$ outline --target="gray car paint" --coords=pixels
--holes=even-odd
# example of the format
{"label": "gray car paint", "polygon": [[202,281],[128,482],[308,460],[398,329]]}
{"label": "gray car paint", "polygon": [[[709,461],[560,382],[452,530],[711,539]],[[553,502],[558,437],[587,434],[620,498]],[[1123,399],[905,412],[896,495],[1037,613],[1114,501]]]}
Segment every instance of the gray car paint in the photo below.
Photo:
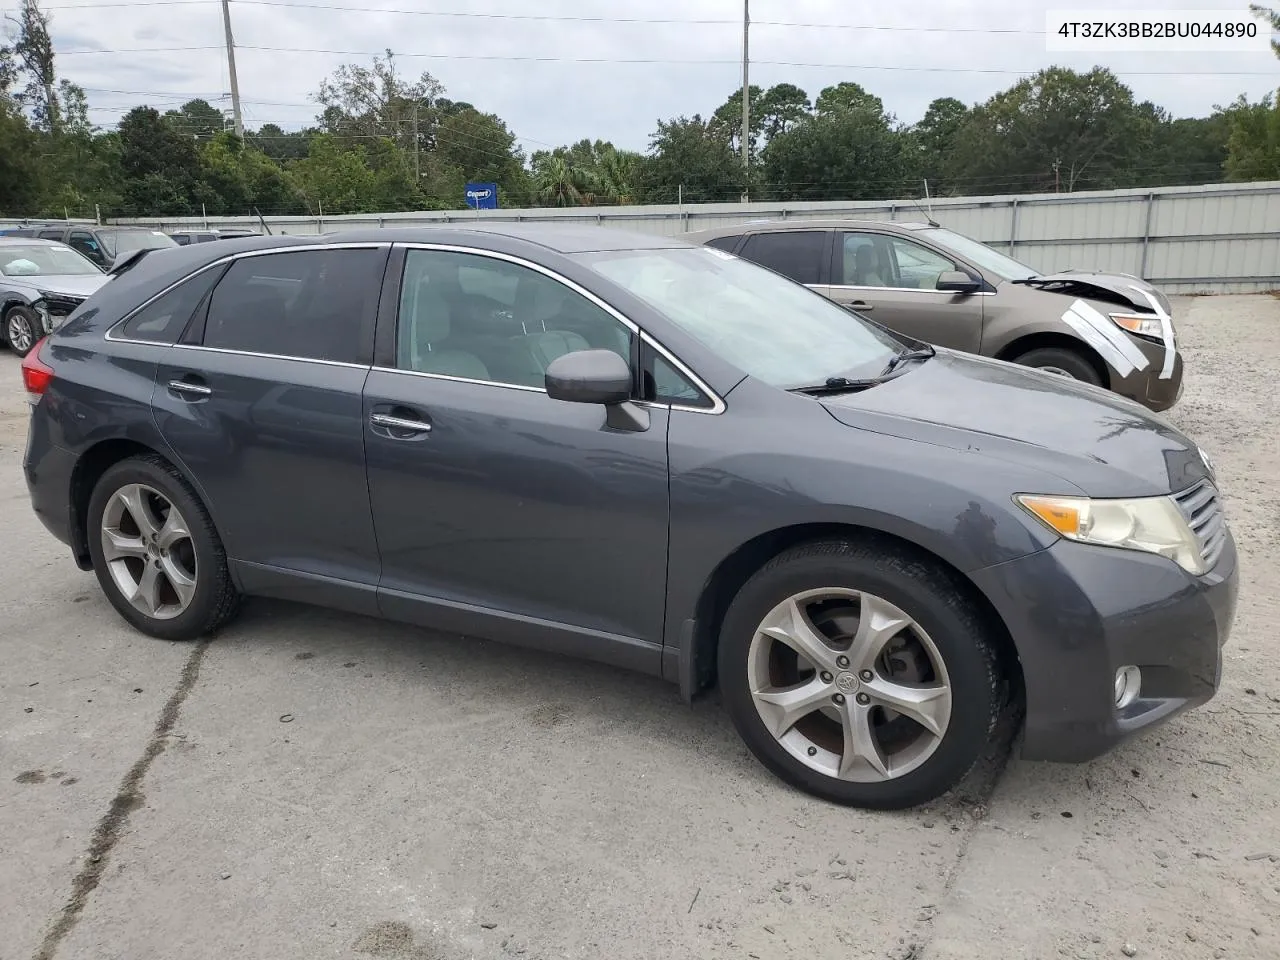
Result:
{"label": "gray car paint", "polygon": [[[1196,445],[1162,420],[1095,388],[947,351],[866,392],[821,398],[786,393],[745,375],[653,309],[590,270],[589,250],[686,246],[683,242],[592,228],[505,224],[486,229],[377,230],[314,238],[248,238],[160,251],[113,279],[47,341],[39,357],[57,376],[33,412],[25,468],[35,512],[87,567],[84,513],[93,476],[122,455],[148,448],[171,459],[197,487],[227,545],[233,576],[245,592],[307,601],[590,658],[664,676],[690,697],[713,679],[716,620],[741,583],[780,549],[812,537],[859,531],[908,543],[942,560],[986,598],[993,630],[1008,633],[1027,689],[1026,756],[1083,759],[1156,720],[1211,697],[1235,602],[1235,550],[1230,538],[1214,571],[1195,578],[1160,557],[1063,542],[1013,503],[1015,492],[1115,496],[1170,492],[1210,476]],[[561,403],[534,391],[393,371],[399,245],[424,243],[498,252],[537,264],[597,296],[659,343],[724,402],[712,413],[649,404],[637,430],[610,429],[602,407]],[[335,243],[394,243],[367,356],[347,366],[107,339],[103,333],[140,304],[201,267],[250,251]],[[285,401],[290,390],[321,390],[341,401],[310,423],[251,428],[245,414]],[[1152,663],[1157,679],[1141,716],[1117,717],[1108,697],[1116,664]],[[401,407],[438,425],[427,439],[390,438],[369,423],[372,411]],[[219,417],[192,411],[165,389],[170,377],[199,374],[225,406]]]}

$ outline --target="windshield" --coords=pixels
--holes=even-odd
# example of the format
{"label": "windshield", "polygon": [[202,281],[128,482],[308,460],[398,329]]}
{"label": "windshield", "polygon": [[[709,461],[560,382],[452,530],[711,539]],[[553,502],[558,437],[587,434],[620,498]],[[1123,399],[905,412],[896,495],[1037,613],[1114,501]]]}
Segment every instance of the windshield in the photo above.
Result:
{"label": "windshield", "polygon": [[123,255],[142,249],[155,249],[179,246],[171,237],[161,231],[130,231],[110,232],[104,231],[100,235],[103,244],[111,256]]}
{"label": "windshield", "polygon": [[59,244],[19,246],[6,245],[0,248],[0,273],[7,277],[100,275],[102,271],[86,258],[70,248]]}
{"label": "windshield", "polygon": [[930,239],[937,244],[969,260],[983,270],[991,272],[1006,280],[1024,280],[1038,276],[1038,272],[1031,267],[1001,253],[979,241],[943,228],[929,228],[917,232],[922,237]]}
{"label": "windshield", "polygon": [[709,247],[595,253],[583,257],[593,270],[646,302],[725,359],[757,379],[785,389],[822,383],[829,377],[876,376],[903,346],[886,332],[863,321],[826,298],[763,267]]}

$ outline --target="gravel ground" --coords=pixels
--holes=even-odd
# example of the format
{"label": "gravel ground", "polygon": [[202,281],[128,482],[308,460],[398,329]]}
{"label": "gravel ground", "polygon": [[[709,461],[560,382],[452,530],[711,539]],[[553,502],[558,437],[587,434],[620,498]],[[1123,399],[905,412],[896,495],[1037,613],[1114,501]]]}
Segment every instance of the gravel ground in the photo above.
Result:
{"label": "gravel ground", "polygon": [[949,801],[900,815],[833,808],[781,786],[749,757],[714,701],[684,708],[667,684],[599,667],[287,604],[256,602],[213,644],[171,645],[131,633],[31,514],[19,467],[26,423],[14,357],[0,356],[0,779],[0,960],[299,958],[767,958],[875,957],[926,960],[1080,957],[1273,958],[1280,956],[1280,661],[1273,632],[1280,615],[1280,446],[1273,437],[1280,413],[1273,373],[1280,369],[1280,299],[1240,296],[1181,299],[1175,306],[1189,362],[1187,393],[1170,417],[1204,444],[1217,461],[1244,567],[1241,600],[1220,695],[1207,706],[1090,765],[992,764]]}

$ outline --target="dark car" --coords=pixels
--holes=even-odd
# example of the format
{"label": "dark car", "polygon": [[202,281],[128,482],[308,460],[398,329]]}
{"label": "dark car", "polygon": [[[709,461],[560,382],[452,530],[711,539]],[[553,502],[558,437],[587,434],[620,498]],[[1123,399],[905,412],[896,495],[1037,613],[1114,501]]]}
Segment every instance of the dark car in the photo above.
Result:
{"label": "dark car", "polygon": [[937,797],[998,743],[996,717],[1025,702],[1024,756],[1077,762],[1214,695],[1236,602],[1237,560],[1209,460],[1191,440],[1132,401],[1035,370],[900,340],[774,272],[708,247],[590,227],[504,224],[231,240],[146,257],[116,276],[23,361],[33,411],[24,468],[35,512],[129,622],[157,638],[192,640],[224,625],[243,594],[282,597],[580,656],[669,678],[687,700],[714,682],[745,741],[764,764],[791,783],[836,802],[893,808]]}
{"label": "dark car", "polygon": [[769,267],[896,332],[942,346],[1013,362],[1105,387],[1159,412],[1171,408],[1181,396],[1184,371],[1167,296],[1138,277],[1076,270],[1044,275],[983,243],[930,222],[817,220],[737,224],[683,235],[684,239],[705,243]]}
{"label": "dark car", "polygon": [[60,243],[32,238],[0,236],[0,344],[6,345],[19,356],[25,356],[39,339],[59,324],[108,279],[102,270],[82,255]]}
{"label": "dark car", "polygon": [[25,236],[57,241],[67,244],[107,271],[125,257],[140,250],[162,249],[178,246],[176,242],[162,231],[142,227],[63,224],[21,228],[11,232],[9,236]]}

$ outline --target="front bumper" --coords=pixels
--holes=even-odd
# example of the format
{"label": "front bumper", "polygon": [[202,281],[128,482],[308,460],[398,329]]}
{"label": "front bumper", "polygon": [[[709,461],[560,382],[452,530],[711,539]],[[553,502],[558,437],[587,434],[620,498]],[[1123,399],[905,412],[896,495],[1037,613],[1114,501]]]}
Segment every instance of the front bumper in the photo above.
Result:
{"label": "front bumper", "polygon": [[[1079,762],[1097,757],[1128,737],[1209,700],[1220,686],[1222,646],[1227,640],[1235,614],[1238,576],[1236,547],[1230,532],[1216,566],[1203,577],[1191,577],[1170,561],[1151,554],[1061,541],[1038,553],[983,569],[971,575],[1005,620],[1018,651],[1025,685],[1026,717],[1022,754],[1025,759]],[[1142,670],[1141,696],[1122,710],[1115,707],[1114,680],[1117,669],[1130,664]]]}

